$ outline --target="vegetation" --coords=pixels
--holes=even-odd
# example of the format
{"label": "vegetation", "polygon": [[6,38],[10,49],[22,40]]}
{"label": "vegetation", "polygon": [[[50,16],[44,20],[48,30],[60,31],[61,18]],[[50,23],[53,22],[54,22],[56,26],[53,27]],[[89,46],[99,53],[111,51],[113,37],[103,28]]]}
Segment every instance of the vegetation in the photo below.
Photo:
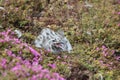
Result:
{"label": "vegetation", "polygon": [[[87,1],[81,0],[0,0],[0,80],[17,80],[15,79],[23,80],[119,80],[120,78],[120,21],[120,0],[85,0]],[[54,54],[43,49],[36,48],[33,43],[35,39],[39,34],[42,29],[47,27],[55,31],[60,29],[65,31],[65,36],[69,39],[71,44],[72,44],[73,50],[71,53],[63,52],[60,54]],[[23,35],[21,38],[17,38],[16,34],[14,32],[16,29],[21,31]]]}

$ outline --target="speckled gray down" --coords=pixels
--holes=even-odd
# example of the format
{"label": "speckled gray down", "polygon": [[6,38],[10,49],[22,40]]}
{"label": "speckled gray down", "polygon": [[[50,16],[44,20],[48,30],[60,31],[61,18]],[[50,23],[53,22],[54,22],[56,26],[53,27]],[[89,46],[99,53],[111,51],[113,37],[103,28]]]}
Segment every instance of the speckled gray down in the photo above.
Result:
{"label": "speckled gray down", "polygon": [[45,28],[45,30],[44,28],[35,40],[35,46],[39,48],[43,48],[54,53],[59,53],[65,51],[69,52],[69,54],[72,49],[72,47],[68,39],[64,36],[64,32],[63,31],[59,31],[55,32],[52,30],[48,28]]}

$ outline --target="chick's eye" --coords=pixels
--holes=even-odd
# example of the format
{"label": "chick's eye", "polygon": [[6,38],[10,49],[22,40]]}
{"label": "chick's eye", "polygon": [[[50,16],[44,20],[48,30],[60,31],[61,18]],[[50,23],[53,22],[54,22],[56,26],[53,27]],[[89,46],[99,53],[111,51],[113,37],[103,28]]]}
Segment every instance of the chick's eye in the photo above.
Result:
{"label": "chick's eye", "polygon": [[55,38],[54,40],[51,41],[56,42]]}

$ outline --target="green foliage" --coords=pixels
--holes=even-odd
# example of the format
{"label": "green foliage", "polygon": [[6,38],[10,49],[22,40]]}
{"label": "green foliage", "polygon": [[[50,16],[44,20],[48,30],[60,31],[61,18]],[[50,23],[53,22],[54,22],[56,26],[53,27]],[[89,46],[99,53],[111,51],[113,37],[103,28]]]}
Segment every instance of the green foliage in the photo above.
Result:
{"label": "green foliage", "polygon": [[[16,0],[10,0],[7,2],[4,0],[0,0],[0,6],[2,6],[5,8],[5,12],[0,10],[0,23],[4,28],[4,29],[8,28],[17,29],[21,29],[23,33],[21,40],[30,44],[33,45],[33,42],[36,37],[40,32],[41,28],[48,27],[54,30],[63,29],[65,32],[65,34],[70,41],[73,47],[73,50],[71,54],[69,54],[63,53],[59,56],[63,58],[57,60],[57,56],[42,49],[37,49],[38,51],[42,50],[43,52],[43,57],[44,61],[40,62],[43,66],[44,68],[48,68],[52,72],[58,72],[62,75],[67,78],[71,75],[72,75],[72,72],[70,68],[74,68],[73,67],[68,65],[74,65],[78,67],[80,64],[82,65],[90,71],[94,75],[90,75],[95,79],[99,79],[99,74],[103,74],[102,75],[105,80],[119,80],[120,76],[120,71],[118,70],[120,67],[120,62],[114,59],[112,55],[112,50],[119,51],[120,53],[120,29],[119,22],[120,18],[118,14],[119,10],[120,7],[118,2],[111,0],[90,0],[87,2],[93,6],[91,7],[85,7],[85,3],[86,4],[84,0],[55,0],[51,0],[49,4],[46,4],[46,0],[20,0],[14,1]],[[16,54],[19,54],[16,52],[20,51],[19,46],[20,45],[13,45],[10,43],[0,43],[0,53],[2,53],[2,56],[7,57],[7,55],[4,55],[5,51],[3,50],[8,49],[8,46],[11,46],[11,50]],[[24,53],[23,57],[27,58],[31,58],[30,51],[23,49],[22,52]],[[102,54],[103,53],[102,48],[103,44],[104,45],[108,48],[107,51],[109,55],[107,57]],[[12,76],[12,72],[4,78],[0,75],[0,79],[15,79],[17,79]],[[56,69],[52,69],[47,66],[48,63],[56,63],[57,67]],[[101,60],[106,64],[104,65],[109,65],[114,69],[109,69],[109,67],[108,66],[104,66],[100,64],[100,60]],[[62,57],[64,56],[62,55],[67,55],[68,57],[67,59]],[[68,64],[62,64],[63,61],[67,63]],[[100,48],[97,51],[96,48]],[[110,62],[113,62],[111,66]],[[4,38],[2,37],[0,36],[0,38]],[[115,68],[113,68],[114,66],[115,64]]]}

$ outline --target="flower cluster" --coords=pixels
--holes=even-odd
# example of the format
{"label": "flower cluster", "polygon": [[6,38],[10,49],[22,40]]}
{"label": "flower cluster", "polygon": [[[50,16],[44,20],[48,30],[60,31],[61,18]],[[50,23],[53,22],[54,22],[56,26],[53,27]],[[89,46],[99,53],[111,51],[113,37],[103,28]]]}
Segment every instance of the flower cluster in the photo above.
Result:
{"label": "flower cluster", "polygon": [[99,62],[102,68],[103,67],[110,69],[116,69],[117,66],[115,65],[119,62],[119,58],[120,56],[115,56],[115,50],[112,50],[103,45],[101,48],[97,48],[95,49],[99,52],[97,53],[101,53],[100,54]]}
{"label": "flower cluster", "polygon": [[[17,78],[27,78],[29,80],[45,80],[43,79],[47,80],[45,79],[50,80],[65,80],[65,79],[61,77],[58,73],[53,73],[48,70],[49,69],[44,69],[40,63],[42,60],[42,55],[37,51],[30,46],[26,43],[24,43],[18,39],[13,36],[15,34],[10,30],[5,31],[7,32],[0,32],[0,38],[1,36],[0,43],[0,44],[7,43],[5,44],[9,44],[9,43],[13,45],[17,45],[15,44],[19,45],[19,47],[21,51],[15,52],[13,51],[9,48],[4,49],[4,53],[1,54],[3,54],[7,56],[8,57],[0,58],[0,66],[1,66],[0,68],[5,71],[2,72],[2,74],[5,76],[7,74],[7,70],[10,71],[10,72],[15,74]],[[27,50],[31,53],[33,53],[28,55],[30,55],[33,57],[27,58],[22,55],[26,55],[25,54],[22,50],[22,49],[26,49]],[[53,68],[57,67],[56,66],[55,64],[51,64],[47,65]]]}

